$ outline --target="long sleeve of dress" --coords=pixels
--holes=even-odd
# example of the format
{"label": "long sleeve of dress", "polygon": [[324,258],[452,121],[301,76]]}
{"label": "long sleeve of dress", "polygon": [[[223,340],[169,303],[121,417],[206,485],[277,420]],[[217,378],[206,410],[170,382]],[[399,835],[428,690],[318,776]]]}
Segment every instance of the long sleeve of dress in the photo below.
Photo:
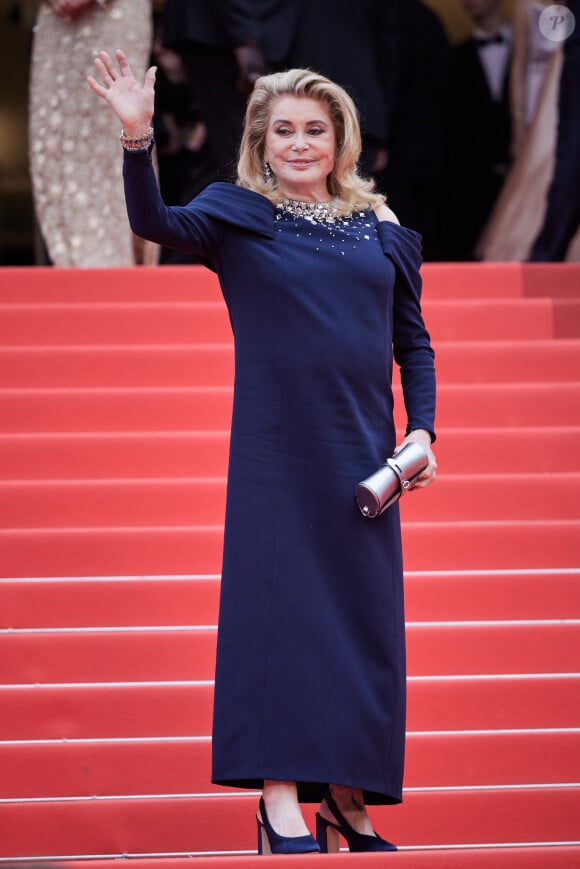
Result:
{"label": "long sleeve of dress", "polygon": [[[220,267],[224,265],[222,244],[227,234],[240,233],[240,239],[255,236],[270,239],[274,236],[274,207],[266,198],[252,191],[230,183],[218,182],[209,185],[185,206],[169,206],[164,203],[160,193],[150,156],[145,152],[125,152],[123,172],[126,204],[131,227],[136,234],[165,246],[197,255],[207,267],[220,273]],[[236,270],[235,262],[230,262],[231,267]]]}
{"label": "long sleeve of dress", "polygon": [[124,152],[123,176],[127,209],[130,224],[134,233],[143,238],[174,249],[207,257],[213,261],[215,257],[216,233],[215,223],[203,211],[191,204],[184,206],[167,206],[161,197],[150,154],[146,152]]}
{"label": "long sleeve of dress", "polygon": [[378,228],[385,252],[391,254],[396,267],[393,308],[393,349],[395,361],[400,367],[404,400],[408,419],[406,433],[418,428],[429,431],[434,441],[436,389],[434,353],[421,311],[422,280],[420,273],[421,258],[420,253],[420,237],[413,231],[388,222],[380,222]]}

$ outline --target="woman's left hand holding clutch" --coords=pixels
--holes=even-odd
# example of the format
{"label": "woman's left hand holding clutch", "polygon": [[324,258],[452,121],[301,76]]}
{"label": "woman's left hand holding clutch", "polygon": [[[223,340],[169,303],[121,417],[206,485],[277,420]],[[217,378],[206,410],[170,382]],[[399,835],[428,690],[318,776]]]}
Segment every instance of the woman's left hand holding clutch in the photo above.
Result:
{"label": "woman's left hand holding clutch", "polygon": [[413,442],[417,443],[423,448],[427,455],[429,460],[427,467],[422,471],[413,484],[412,489],[424,488],[435,480],[437,469],[437,463],[436,458],[431,447],[431,435],[429,431],[422,429],[414,429],[407,435],[395,449],[394,456],[408,443]]}

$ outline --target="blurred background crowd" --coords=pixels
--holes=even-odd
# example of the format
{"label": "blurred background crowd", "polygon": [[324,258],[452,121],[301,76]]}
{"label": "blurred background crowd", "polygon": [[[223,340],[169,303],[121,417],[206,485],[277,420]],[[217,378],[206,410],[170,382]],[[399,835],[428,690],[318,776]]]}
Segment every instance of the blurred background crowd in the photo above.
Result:
{"label": "blurred background crowd", "polygon": [[139,77],[151,63],[158,65],[154,157],[163,195],[167,204],[185,204],[212,180],[233,180],[246,100],[258,75],[294,66],[310,67],[339,82],[352,95],[360,113],[363,136],[362,172],[373,177],[402,223],[422,233],[425,261],[580,261],[580,117],[579,0],[555,5],[539,0],[157,0],[0,0],[0,260],[0,264],[96,267],[188,262],[187,257],[140,242],[129,232],[122,194],[119,131],[85,84],[97,51],[124,47]]}

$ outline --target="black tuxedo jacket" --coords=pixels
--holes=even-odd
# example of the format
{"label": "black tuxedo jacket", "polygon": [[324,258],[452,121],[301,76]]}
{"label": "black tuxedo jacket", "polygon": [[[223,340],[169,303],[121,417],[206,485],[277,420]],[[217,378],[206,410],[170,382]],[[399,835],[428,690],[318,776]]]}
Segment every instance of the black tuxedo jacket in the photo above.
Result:
{"label": "black tuxedo jacket", "polygon": [[445,217],[445,232],[448,260],[468,260],[473,258],[476,242],[490,214],[504,181],[510,164],[511,130],[509,95],[509,62],[506,69],[501,99],[494,100],[488,86],[475,41],[470,39],[452,49],[448,95],[445,114],[445,196],[443,210]]}
{"label": "black tuxedo jacket", "polygon": [[188,43],[197,43],[214,48],[229,49],[251,42],[259,43],[266,57],[272,65],[277,65],[287,55],[294,32],[297,12],[295,0],[165,0],[163,16],[163,43],[169,47],[178,48]]}
{"label": "black tuxedo jacket", "polygon": [[312,68],[344,87],[354,100],[360,113],[362,132],[379,143],[385,144],[388,113],[388,96],[382,82],[382,39],[389,30],[393,0],[287,0],[297,10],[296,29],[287,66]]}
{"label": "black tuxedo jacket", "polygon": [[456,172],[465,171],[468,175],[492,171],[493,167],[502,165],[506,168],[510,161],[511,129],[509,94],[509,64],[506,68],[501,99],[497,101],[492,98],[475,41],[470,38],[452,49],[447,106],[446,110],[448,137],[447,143]]}

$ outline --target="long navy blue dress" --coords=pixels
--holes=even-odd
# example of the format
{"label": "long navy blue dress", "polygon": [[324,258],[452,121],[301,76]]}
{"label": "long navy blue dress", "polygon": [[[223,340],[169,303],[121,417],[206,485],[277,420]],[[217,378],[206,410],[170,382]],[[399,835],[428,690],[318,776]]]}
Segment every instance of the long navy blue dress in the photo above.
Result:
{"label": "long navy blue dress", "polygon": [[375,520],[364,519],[354,502],[355,485],[392,454],[395,444],[391,382],[393,351],[401,370],[409,428],[434,429],[435,391],[433,353],[420,311],[420,239],[413,231],[378,219],[370,210],[330,224],[293,216],[258,194],[227,183],[212,184],[186,207],[166,207],[161,201],[147,154],[128,154],[125,159],[126,196],[132,227],[140,236],[203,256],[218,275],[235,337],[235,381],[228,482],[215,689],[212,778],[215,783],[258,789],[265,779],[297,781],[301,801],[320,801],[328,782],[362,788],[368,803],[392,803],[401,801],[405,729],[405,653],[402,562],[398,505]]}

